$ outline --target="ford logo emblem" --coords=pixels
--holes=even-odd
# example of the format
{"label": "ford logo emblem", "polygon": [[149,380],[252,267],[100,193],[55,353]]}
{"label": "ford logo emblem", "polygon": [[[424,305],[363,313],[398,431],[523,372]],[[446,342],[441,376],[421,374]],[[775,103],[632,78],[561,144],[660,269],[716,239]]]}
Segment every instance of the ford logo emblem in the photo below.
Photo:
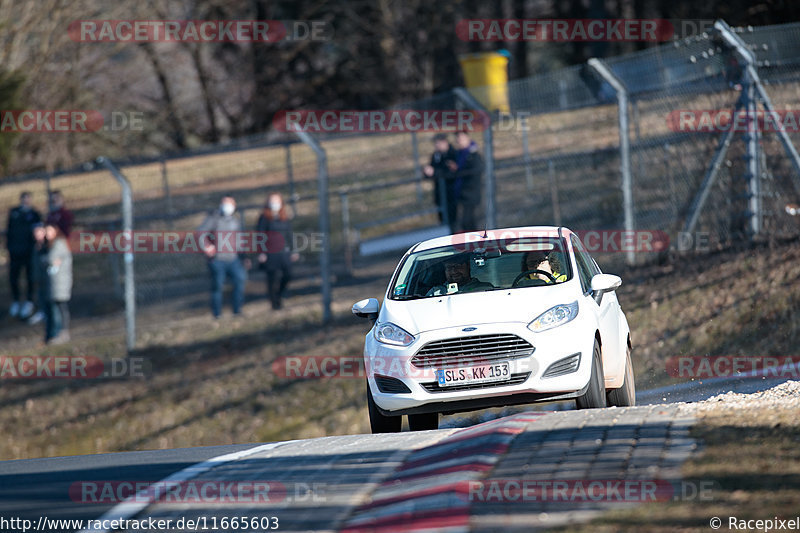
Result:
{"label": "ford logo emblem", "polygon": [[474,327],[465,327],[467,328],[463,328],[462,331],[467,332],[475,331],[478,328]]}

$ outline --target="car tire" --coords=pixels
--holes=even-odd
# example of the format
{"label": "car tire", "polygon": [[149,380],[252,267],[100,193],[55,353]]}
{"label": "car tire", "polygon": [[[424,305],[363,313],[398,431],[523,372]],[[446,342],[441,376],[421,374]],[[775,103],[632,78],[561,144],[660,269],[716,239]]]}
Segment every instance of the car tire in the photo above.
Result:
{"label": "car tire", "polygon": [[439,421],[439,413],[423,413],[421,414],[408,415],[409,427],[411,431],[416,431],[433,430],[438,429]]}
{"label": "car tire", "polygon": [[379,411],[377,406],[374,401],[369,384],[367,384],[367,401],[371,430],[373,434],[382,433],[396,433],[401,431],[402,421],[402,415],[394,416],[388,416],[384,415]]}
{"label": "car tire", "polygon": [[576,406],[578,409],[599,408],[606,407],[606,395],[604,374],[603,370],[600,346],[597,340],[595,339],[593,351],[592,364],[592,369],[587,390],[584,394],[576,399]]}
{"label": "car tire", "polygon": [[624,381],[622,387],[608,391],[607,398],[608,405],[620,407],[635,406],[635,384],[631,356],[631,349],[629,344],[626,351],[626,361]]}

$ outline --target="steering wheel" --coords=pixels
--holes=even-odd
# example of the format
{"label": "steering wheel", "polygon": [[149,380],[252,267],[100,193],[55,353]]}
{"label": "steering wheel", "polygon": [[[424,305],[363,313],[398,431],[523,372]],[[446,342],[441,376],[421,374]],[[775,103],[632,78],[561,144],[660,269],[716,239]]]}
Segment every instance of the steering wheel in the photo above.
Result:
{"label": "steering wheel", "polygon": [[515,287],[524,277],[532,273],[543,274],[548,277],[551,283],[556,283],[556,279],[553,275],[546,271],[538,269],[534,269],[532,270],[528,270],[521,273],[516,277],[512,283],[511,288]]}

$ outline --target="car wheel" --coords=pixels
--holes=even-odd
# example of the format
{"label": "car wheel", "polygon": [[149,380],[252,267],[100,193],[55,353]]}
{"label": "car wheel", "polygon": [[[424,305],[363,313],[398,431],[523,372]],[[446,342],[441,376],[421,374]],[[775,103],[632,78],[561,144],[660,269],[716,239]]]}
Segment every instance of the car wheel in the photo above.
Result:
{"label": "car wheel", "polygon": [[597,408],[601,408],[606,407],[606,396],[604,375],[601,356],[600,345],[595,338],[592,361],[592,369],[588,387],[585,394],[576,399],[576,405],[578,409]]}
{"label": "car wheel", "polygon": [[411,431],[416,431],[433,430],[438,429],[439,419],[439,413],[424,413],[420,414],[408,415],[409,427]]}
{"label": "car wheel", "polygon": [[380,433],[395,433],[400,432],[402,423],[402,416],[387,416],[382,414],[375,403],[368,383],[367,383],[367,400],[368,408],[371,430],[373,434]]}
{"label": "car wheel", "polygon": [[614,406],[622,407],[635,405],[635,387],[634,376],[631,357],[631,349],[628,345],[626,352],[626,361],[624,381],[622,387],[610,390],[607,395],[608,404]]}

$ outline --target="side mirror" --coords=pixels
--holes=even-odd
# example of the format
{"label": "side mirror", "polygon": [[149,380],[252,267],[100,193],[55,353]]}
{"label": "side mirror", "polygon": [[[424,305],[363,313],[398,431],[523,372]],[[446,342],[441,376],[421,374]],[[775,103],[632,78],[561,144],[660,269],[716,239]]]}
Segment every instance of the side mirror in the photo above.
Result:
{"label": "side mirror", "polygon": [[596,301],[599,305],[603,296],[606,292],[614,291],[621,286],[622,282],[621,278],[615,275],[609,274],[596,274],[591,281],[591,289],[594,295]]}
{"label": "side mirror", "polygon": [[352,313],[356,316],[362,318],[368,318],[372,320],[376,320],[378,316],[380,307],[378,300],[374,298],[368,298],[355,303],[352,307]]}

